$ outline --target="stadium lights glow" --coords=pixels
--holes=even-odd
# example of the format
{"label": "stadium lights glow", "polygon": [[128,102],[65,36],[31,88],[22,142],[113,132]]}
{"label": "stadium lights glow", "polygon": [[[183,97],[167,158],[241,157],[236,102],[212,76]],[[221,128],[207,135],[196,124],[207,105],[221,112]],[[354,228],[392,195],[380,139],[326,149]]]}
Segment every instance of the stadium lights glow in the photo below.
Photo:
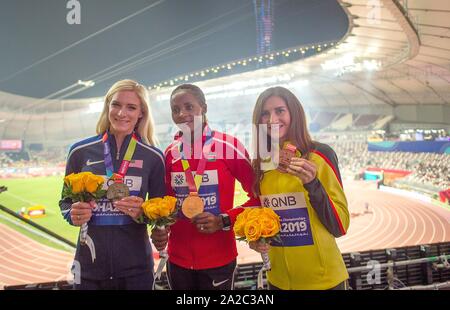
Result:
{"label": "stadium lights glow", "polygon": [[103,108],[104,102],[100,101],[96,102],[89,104],[89,107],[87,111],[86,110],[86,114],[99,113],[103,110]]}
{"label": "stadium lights glow", "polygon": [[340,69],[348,66],[352,66],[355,64],[354,59],[355,58],[354,54],[348,54],[344,56],[336,59],[330,60],[327,61],[322,64],[321,65],[322,69],[326,71],[329,70]]}
{"label": "stadium lights glow", "polygon": [[364,68],[370,71],[378,70],[380,67],[380,62],[379,62],[375,60],[364,60],[363,63]]}
{"label": "stadium lights glow", "polygon": [[300,88],[305,87],[309,85],[309,80],[299,80],[291,82],[286,85],[287,88]]}
{"label": "stadium lights glow", "polygon": [[218,92],[238,90],[242,90],[242,89],[251,87],[267,85],[268,84],[275,84],[281,82],[287,82],[291,80],[291,76],[288,74],[283,74],[283,75],[267,77],[251,80],[242,80],[238,81],[228,84],[211,87],[204,88],[205,94],[210,94]]}
{"label": "stadium lights glow", "polygon": [[[245,80],[238,81],[228,84],[209,87],[205,87],[203,88],[208,100],[222,98],[227,98],[250,95],[258,94],[265,90],[268,87],[280,84],[286,85],[286,87],[299,88],[309,85],[309,80],[301,80],[291,81],[291,76],[287,74],[284,75],[258,79],[249,81]],[[161,102],[168,101],[170,97],[168,92],[156,96],[156,101]]]}
{"label": "stadium lights glow", "polygon": [[368,71],[372,71],[380,69],[380,62],[372,59],[368,60],[367,59],[363,60],[357,57],[356,58],[354,53],[350,53],[340,58],[326,61],[326,62],[320,65],[324,71],[336,70],[336,75],[339,76],[347,72],[359,72],[364,70]]}
{"label": "stadium lights glow", "polygon": [[95,82],[92,80],[85,81],[79,80],[78,80],[77,84],[80,85],[87,87],[91,87],[95,85]]}
{"label": "stadium lights glow", "polygon": [[[267,54],[254,56],[249,58],[241,59],[241,60],[215,66],[208,69],[203,69],[199,76],[203,77],[211,73],[217,73],[223,70],[231,70],[235,67],[246,66],[253,61],[261,63],[266,59],[274,60],[278,57],[289,57],[295,53],[304,56],[307,50],[316,50],[317,53],[321,52],[324,48],[328,47],[330,48],[335,46],[335,42],[329,42],[307,46],[301,46],[294,49],[288,49],[281,51],[274,52]],[[198,76],[199,74],[188,73],[185,77],[181,76],[177,77],[177,79],[173,78],[170,80],[179,81],[188,81],[189,77]],[[150,89],[154,88],[158,90],[163,86],[168,84],[163,84],[154,84],[153,86],[149,86],[149,90]]]}

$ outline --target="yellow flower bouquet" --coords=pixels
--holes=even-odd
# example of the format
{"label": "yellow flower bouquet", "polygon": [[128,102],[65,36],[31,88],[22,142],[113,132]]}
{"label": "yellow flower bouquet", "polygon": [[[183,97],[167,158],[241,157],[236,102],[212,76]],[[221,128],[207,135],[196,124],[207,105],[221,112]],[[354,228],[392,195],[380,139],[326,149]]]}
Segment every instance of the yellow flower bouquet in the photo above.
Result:
{"label": "yellow flower bouquet", "polygon": [[[96,201],[106,196],[106,191],[102,189],[104,181],[103,177],[94,174],[90,172],[81,172],[79,173],[73,173],[68,175],[64,178],[63,199],[70,198],[72,202],[89,202],[93,200]],[[88,224],[84,223],[81,227],[80,236],[80,244],[87,244],[91,252],[92,260],[93,262],[95,259],[95,247],[92,239],[87,235],[88,229]]]}
{"label": "yellow flower bouquet", "polygon": [[[166,196],[162,198],[157,197],[147,200],[142,205],[143,210],[145,215],[148,217],[149,221],[148,222],[152,229],[156,228],[158,229],[165,230],[167,226],[169,226],[175,223],[177,211],[176,206],[177,198],[170,196]],[[163,269],[168,259],[168,254],[166,249],[164,249],[158,252],[161,259],[158,265],[157,269],[155,273],[155,278],[160,279]]]}
{"label": "yellow flower bouquet", "polygon": [[[249,242],[255,241],[256,242],[269,243],[272,241],[276,241],[281,242],[280,234],[279,234],[281,226],[279,217],[271,208],[263,207],[257,208],[245,208],[245,210],[237,216],[233,229],[236,236],[237,240]],[[267,253],[263,253],[261,254],[263,261],[263,266],[258,274],[258,288],[262,288],[262,276],[263,272],[271,269],[270,260]]]}
{"label": "yellow flower bouquet", "polygon": [[176,219],[176,206],[177,198],[170,196],[166,196],[163,198],[153,198],[146,201],[142,204],[143,211],[149,220],[149,224],[153,227],[152,228],[156,227],[160,229],[164,229],[165,227],[175,223]]}
{"label": "yellow flower bouquet", "polygon": [[64,179],[63,198],[70,198],[74,202],[88,202],[92,200],[97,200],[104,197],[106,193],[102,188],[104,181],[103,177],[94,174],[90,172],[82,172],[74,174],[67,175]]}
{"label": "yellow flower bouquet", "polygon": [[269,242],[272,240],[279,240],[280,224],[279,216],[271,209],[266,207],[261,207],[257,208],[246,208],[243,212],[239,214],[234,225],[234,231],[238,240],[250,242],[252,241]]}

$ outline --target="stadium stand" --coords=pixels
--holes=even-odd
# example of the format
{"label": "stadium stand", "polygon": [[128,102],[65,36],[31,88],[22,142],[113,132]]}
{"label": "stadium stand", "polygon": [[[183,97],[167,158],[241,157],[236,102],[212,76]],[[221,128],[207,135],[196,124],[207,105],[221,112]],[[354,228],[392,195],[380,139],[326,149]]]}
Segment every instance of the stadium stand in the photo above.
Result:
{"label": "stadium stand", "polygon": [[353,123],[352,122],[352,127],[359,129],[373,129],[373,126],[378,119],[382,118],[384,118],[377,115],[364,115],[360,114],[355,117]]}
{"label": "stadium stand", "polygon": [[422,153],[392,152],[369,152],[367,149],[367,143],[361,142],[345,141],[347,142],[340,142],[332,143],[332,146],[337,154],[343,174],[350,175],[360,174],[363,169],[370,167],[376,167],[382,169],[393,169],[410,171],[413,172],[402,181],[409,182],[431,187],[436,191],[448,189],[450,186],[450,157],[446,154]]}

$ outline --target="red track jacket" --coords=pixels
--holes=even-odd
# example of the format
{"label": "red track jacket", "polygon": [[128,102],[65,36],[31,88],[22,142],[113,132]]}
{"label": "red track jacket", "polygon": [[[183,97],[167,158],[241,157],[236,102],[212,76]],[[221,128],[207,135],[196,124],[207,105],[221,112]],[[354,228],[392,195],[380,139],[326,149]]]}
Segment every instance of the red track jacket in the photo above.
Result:
{"label": "red track jacket", "polygon": [[[226,265],[235,259],[237,255],[236,243],[233,231],[218,231],[212,234],[199,233],[194,225],[181,213],[181,205],[183,200],[189,193],[185,175],[180,158],[174,150],[179,148],[182,141],[181,135],[177,134],[173,143],[165,150],[166,166],[166,180],[167,194],[178,198],[177,204],[179,220],[171,228],[168,246],[169,261],[184,268],[196,270],[214,268]],[[243,145],[234,137],[212,130],[212,143],[211,152],[207,155],[208,159],[203,176],[203,181],[198,194],[205,202],[205,212],[216,214],[225,213],[229,215],[233,225],[238,214],[244,210],[240,208],[233,208],[233,204],[236,178],[246,192],[250,193],[253,180],[253,173],[248,153]],[[250,194],[249,199],[243,206],[257,206],[261,203]],[[192,171],[196,171],[200,159],[191,159],[186,155]],[[191,152],[185,150],[185,154],[194,153],[202,149],[194,147]],[[205,141],[205,136],[202,137],[202,146]]]}

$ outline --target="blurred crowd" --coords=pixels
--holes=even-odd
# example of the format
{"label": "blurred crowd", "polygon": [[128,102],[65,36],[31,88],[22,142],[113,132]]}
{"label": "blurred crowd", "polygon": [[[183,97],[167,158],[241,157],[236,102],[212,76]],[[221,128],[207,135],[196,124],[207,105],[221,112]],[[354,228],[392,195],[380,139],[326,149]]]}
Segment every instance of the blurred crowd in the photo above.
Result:
{"label": "blurred crowd", "polygon": [[413,172],[402,181],[429,186],[442,190],[450,188],[450,154],[422,153],[390,152],[368,152],[368,144],[364,142],[345,141],[345,142],[330,143],[338,156],[340,169],[343,175],[354,175],[360,173],[364,168],[373,167],[387,169],[404,170]]}
{"label": "blurred crowd", "polygon": [[[361,173],[365,168],[372,167],[384,169],[391,169],[411,171],[412,173],[402,180],[419,185],[430,186],[440,190],[444,190],[450,188],[450,155],[446,154],[424,153],[384,152],[368,152],[368,144],[361,139],[341,139],[332,141],[326,141],[335,151],[338,156],[340,170],[343,176],[352,177]],[[13,177],[14,173],[18,173],[19,168],[21,174],[26,173],[30,167],[33,174],[38,169],[44,169],[44,171],[57,167],[65,167],[65,153],[63,149],[56,149],[52,151],[17,153],[10,153],[0,152],[0,168],[4,174],[8,171],[8,176]]]}

